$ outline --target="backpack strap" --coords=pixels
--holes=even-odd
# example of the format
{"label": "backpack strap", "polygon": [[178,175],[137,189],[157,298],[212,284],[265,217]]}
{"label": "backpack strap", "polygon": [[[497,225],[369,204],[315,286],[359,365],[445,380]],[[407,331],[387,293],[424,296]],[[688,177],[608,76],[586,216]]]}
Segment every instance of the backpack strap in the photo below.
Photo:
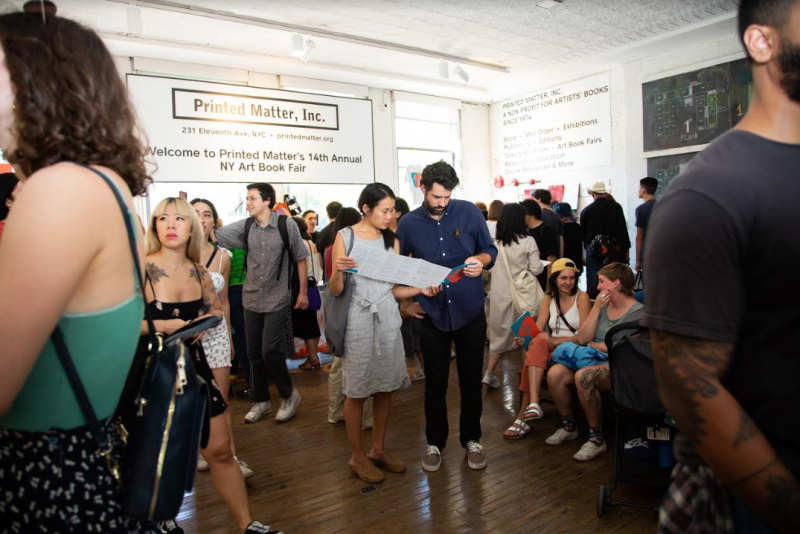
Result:
{"label": "backpack strap", "polygon": [[284,255],[288,254],[289,264],[288,268],[290,274],[288,277],[288,287],[291,288],[291,283],[292,261],[293,256],[289,240],[287,225],[287,215],[279,215],[278,222],[278,229],[284,246],[279,262],[279,267],[277,277],[278,280],[280,280]]}
{"label": "backpack strap", "polygon": [[248,246],[248,242],[249,234],[253,224],[255,221],[255,217],[250,217],[245,221],[244,244],[244,272],[247,273],[247,266]]}

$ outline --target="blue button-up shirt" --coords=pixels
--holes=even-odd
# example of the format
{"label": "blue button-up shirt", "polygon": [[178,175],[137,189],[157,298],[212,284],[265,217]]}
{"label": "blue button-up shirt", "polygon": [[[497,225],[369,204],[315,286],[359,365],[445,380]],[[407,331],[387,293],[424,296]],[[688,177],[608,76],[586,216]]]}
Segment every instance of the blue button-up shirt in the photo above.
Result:
{"label": "blue button-up shirt", "polygon": [[[469,202],[452,199],[439,222],[431,217],[422,206],[402,217],[397,229],[400,245],[401,254],[451,268],[464,264],[467,258],[482,253],[490,254],[491,263],[484,268],[489,270],[496,260],[497,250],[490,235],[484,218],[478,207]],[[437,328],[442,331],[455,331],[467,325],[484,309],[483,277],[463,277],[457,282],[444,287],[440,293],[431,299],[420,294],[417,299]]]}

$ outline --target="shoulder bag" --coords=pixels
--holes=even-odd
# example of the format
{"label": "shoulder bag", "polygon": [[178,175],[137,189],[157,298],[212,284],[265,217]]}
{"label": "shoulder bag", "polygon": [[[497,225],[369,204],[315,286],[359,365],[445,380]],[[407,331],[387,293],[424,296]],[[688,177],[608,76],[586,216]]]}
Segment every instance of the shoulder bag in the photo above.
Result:
{"label": "shoulder bag", "polygon": [[516,280],[512,279],[510,268],[505,250],[503,244],[498,242],[498,249],[503,257],[509,281],[512,302],[518,315],[528,311],[535,318],[538,316],[543,298],[543,292],[537,278],[527,269],[523,269],[517,277]]}
{"label": "shoulder bag", "polygon": [[[109,436],[104,435],[59,328],[55,329],[52,338],[60,360],[87,422],[98,445],[98,453],[105,458],[112,476],[120,483],[120,501],[123,512],[133,518],[156,520],[171,520],[177,515],[185,493],[193,489],[199,446],[207,444],[209,429],[209,393],[205,381],[196,374],[189,351],[183,341],[187,337],[216,326],[222,320],[215,316],[193,321],[170,336],[157,335],[151,315],[145,305],[145,317],[149,329],[146,361],[141,379],[134,369],[129,373],[127,389],[131,383],[137,384],[135,400],[124,394],[117,412],[123,418],[130,402],[136,403],[127,420],[117,420],[123,442],[128,444],[123,451],[112,451]],[[104,179],[114,192],[124,218],[140,290],[145,294],[134,230],[126,202],[109,178],[94,169],[84,166]],[[114,459],[118,456],[122,458],[119,466]]]}
{"label": "shoulder bag", "polygon": [[[328,286],[323,295],[323,302],[325,318],[325,337],[331,352],[336,356],[344,357],[344,343],[348,311],[353,288],[353,273],[343,273],[344,288],[340,296],[334,296]],[[344,240],[349,236],[349,243],[346,247],[347,256],[351,253],[354,242],[354,235],[352,229],[348,227],[340,231]]]}

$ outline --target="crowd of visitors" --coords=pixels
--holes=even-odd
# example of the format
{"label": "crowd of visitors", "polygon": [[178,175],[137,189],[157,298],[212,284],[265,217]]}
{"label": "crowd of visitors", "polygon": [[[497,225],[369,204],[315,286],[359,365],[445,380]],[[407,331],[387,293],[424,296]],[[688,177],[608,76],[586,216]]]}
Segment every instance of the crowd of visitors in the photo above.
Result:
{"label": "crowd of visitors", "polygon": [[[642,177],[633,227],[604,180],[586,188],[592,200],[579,212],[545,188],[518,202],[471,202],[456,197],[461,180],[452,166],[440,160],[425,167],[418,182],[423,204],[413,209],[383,182],[367,185],[356,199],[335,199],[324,207],[330,223],[319,232],[314,209],[293,217],[278,213],[275,187],[262,181],[245,186],[247,218],[224,225],[212,199],[167,198],[158,203],[143,226],[135,213],[133,197],[145,194],[150,178],[133,111],[111,56],[96,33],[50,12],[0,14],[0,146],[16,171],[0,175],[0,326],[4,371],[0,378],[0,526],[14,532],[62,532],[67,523],[88,532],[183,532],[173,518],[152,521],[125,516],[107,451],[98,451],[95,430],[62,362],[61,333],[105,435],[113,443],[125,442],[114,416],[135,362],[147,364],[140,339],[154,328],[163,339],[211,315],[221,322],[185,341],[188,362],[208,386],[208,437],[197,455],[197,470],[208,470],[240,533],[277,533],[251,517],[245,479],[258,475],[237,455],[229,404],[236,368],[251,406],[243,421],[252,425],[272,413],[270,382],[281,398],[274,421],[287,424],[296,414],[301,400],[286,362],[300,338],[308,357],[298,368],[311,374],[322,369],[319,290],[347,305],[344,340],[328,371],[328,423],[344,421],[350,446],[349,471],[372,485],[408,468],[387,437],[394,393],[424,380],[425,445],[418,464],[429,473],[440,470],[449,436],[447,393],[453,356],[458,379],[460,444],[468,468],[479,471],[488,465],[481,423],[484,402],[502,402],[486,392],[512,382],[521,404],[503,438],[516,441],[531,434],[544,414],[541,391],[547,387],[561,424],[544,442],[557,447],[580,437],[574,395],[588,424],[588,438],[572,457],[585,463],[607,452],[602,397],[612,390],[606,334],[616,325],[636,320],[651,329],[661,398],[682,431],[676,443],[677,466],[660,515],[660,532],[711,532],[709,525],[754,525],[758,532],[798,531],[798,419],[786,411],[785,399],[798,392],[793,345],[795,286],[777,276],[800,259],[797,246],[775,247],[768,239],[784,231],[798,215],[784,200],[797,190],[796,170],[800,164],[799,2],[742,0],[739,32],[753,69],[757,97],[736,129],[713,142],[657,202],[658,179]],[[441,285],[412,287],[359,275],[354,246],[362,257],[411,257],[456,271]],[[530,315],[538,334],[515,334],[511,326]],[[521,373],[497,376],[503,356]],[[43,232],[41,213],[64,214]],[[647,308],[636,294],[647,278]],[[75,479],[91,487],[91,495],[74,489]],[[362,429],[372,429],[369,449],[362,442]],[[127,227],[135,228],[131,249]]]}

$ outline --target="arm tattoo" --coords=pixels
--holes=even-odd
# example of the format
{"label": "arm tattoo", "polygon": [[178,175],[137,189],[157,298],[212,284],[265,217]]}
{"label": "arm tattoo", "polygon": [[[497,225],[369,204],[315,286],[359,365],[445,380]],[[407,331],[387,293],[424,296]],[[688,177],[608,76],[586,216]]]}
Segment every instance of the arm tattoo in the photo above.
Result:
{"label": "arm tattoo", "polygon": [[206,275],[207,271],[206,271],[205,267],[199,265],[194,268],[189,269],[189,277],[195,279],[202,284],[202,280]]}
{"label": "arm tattoo", "polygon": [[202,310],[202,314],[208,314],[212,307],[210,298],[208,296],[204,295],[202,301],[203,301]]}
{"label": "arm tattoo", "polygon": [[775,464],[779,462],[779,459],[776,457],[771,461],[763,467],[752,473],[746,476],[734,481],[727,483],[731,487],[745,483],[751,480],[767,470]]}
{"label": "arm tattoo", "polygon": [[705,428],[706,421],[700,414],[701,401],[715,398],[719,392],[717,382],[727,369],[730,362],[733,345],[668,334],[654,329],[651,333],[651,344],[654,354],[654,362],[662,399],[671,400],[668,407],[680,428],[694,444],[699,443],[701,437],[707,435]]}
{"label": "arm tattoo", "polygon": [[773,523],[777,525],[781,525],[786,532],[796,532],[800,531],[800,485],[795,481],[788,480],[784,477],[779,475],[770,475],[767,480],[766,487],[769,497],[769,501],[765,517],[772,516],[774,519]]}
{"label": "arm tattoo", "polygon": [[151,280],[155,283],[159,282],[162,277],[169,278],[167,274],[164,269],[160,268],[154,263],[146,263],[146,270],[147,274]]}
{"label": "arm tattoo", "polygon": [[595,370],[589,370],[583,373],[580,378],[581,389],[590,390],[590,396],[587,402],[590,407],[595,408],[599,406],[600,402],[600,396],[597,389],[597,383],[604,378],[610,378],[609,371],[605,365]]}
{"label": "arm tattoo", "polygon": [[734,441],[733,446],[735,448],[742,443],[760,434],[760,431],[752,419],[751,419],[740,405],[740,418],[738,431]]}

